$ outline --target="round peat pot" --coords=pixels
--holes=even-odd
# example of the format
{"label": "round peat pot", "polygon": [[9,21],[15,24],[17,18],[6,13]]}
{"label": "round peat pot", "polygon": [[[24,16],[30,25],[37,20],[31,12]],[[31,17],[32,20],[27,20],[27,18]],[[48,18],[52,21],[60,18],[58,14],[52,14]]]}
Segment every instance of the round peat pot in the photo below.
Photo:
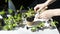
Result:
{"label": "round peat pot", "polygon": [[26,23],[28,27],[33,25],[34,22],[29,22],[27,21]]}
{"label": "round peat pot", "polygon": [[35,16],[30,16],[32,17],[28,17],[27,16],[26,21],[27,26],[32,26],[34,22],[33,23],[34,17]]}

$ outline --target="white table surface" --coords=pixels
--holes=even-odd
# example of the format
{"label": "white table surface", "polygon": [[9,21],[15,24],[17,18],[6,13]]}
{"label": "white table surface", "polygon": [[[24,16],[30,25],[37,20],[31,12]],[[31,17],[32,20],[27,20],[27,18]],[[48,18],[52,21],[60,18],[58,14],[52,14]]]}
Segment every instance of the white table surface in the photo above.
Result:
{"label": "white table surface", "polygon": [[44,29],[43,31],[41,30],[35,32],[31,32],[31,30],[27,30],[26,27],[22,28],[21,27],[17,30],[11,31],[0,31],[0,34],[59,34],[58,30],[56,29],[58,28],[54,29]]}

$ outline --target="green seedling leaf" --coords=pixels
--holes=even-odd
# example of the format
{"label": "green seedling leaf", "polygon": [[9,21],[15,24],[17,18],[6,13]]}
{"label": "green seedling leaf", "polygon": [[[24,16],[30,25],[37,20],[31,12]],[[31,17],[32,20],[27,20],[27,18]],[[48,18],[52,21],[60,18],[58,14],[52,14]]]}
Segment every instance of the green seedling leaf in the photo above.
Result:
{"label": "green seedling leaf", "polygon": [[31,28],[31,31],[34,32],[37,30],[37,26],[36,28],[35,26]]}
{"label": "green seedling leaf", "polygon": [[56,28],[56,25],[54,25],[59,23],[56,21],[52,22],[51,21],[51,26],[55,26]]}
{"label": "green seedling leaf", "polygon": [[3,30],[8,30],[9,29],[7,25],[6,24],[3,28]]}
{"label": "green seedling leaf", "polygon": [[5,11],[3,9],[0,13],[0,15],[4,15],[5,13]]}
{"label": "green seedling leaf", "polygon": [[9,14],[13,13],[13,10],[12,9],[8,9]]}
{"label": "green seedling leaf", "polygon": [[20,10],[21,11],[24,7],[21,5]]}

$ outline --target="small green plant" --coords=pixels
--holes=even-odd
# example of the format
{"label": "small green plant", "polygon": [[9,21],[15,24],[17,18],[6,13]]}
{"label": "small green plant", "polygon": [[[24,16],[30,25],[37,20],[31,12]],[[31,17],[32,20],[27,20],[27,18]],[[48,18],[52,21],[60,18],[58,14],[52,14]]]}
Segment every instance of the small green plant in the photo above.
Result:
{"label": "small green plant", "polygon": [[28,10],[27,13],[25,13],[27,16],[28,17],[36,15],[35,14],[34,10],[32,8]]}
{"label": "small green plant", "polygon": [[56,23],[57,24],[59,23],[56,21],[52,22],[51,21],[50,25],[56,27]]}

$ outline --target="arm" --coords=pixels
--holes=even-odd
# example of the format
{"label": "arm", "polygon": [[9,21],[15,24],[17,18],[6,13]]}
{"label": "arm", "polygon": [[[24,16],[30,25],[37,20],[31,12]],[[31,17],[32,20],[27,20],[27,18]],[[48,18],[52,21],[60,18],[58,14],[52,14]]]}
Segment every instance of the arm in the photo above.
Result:
{"label": "arm", "polygon": [[34,11],[37,12],[42,10],[46,10],[47,8],[46,7],[56,1],[57,0],[47,0],[46,2],[41,4],[37,4],[34,8]]}
{"label": "arm", "polygon": [[53,10],[54,16],[60,16],[60,9],[55,9]]}
{"label": "arm", "polygon": [[60,16],[60,9],[48,9],[50,10],[46,10],[39,15],[38,18],[50,19],[51,17],[56,16]]}
{"label": "arm", "polygon": [[56,1],[57,0],[48,0],[44,3],[47,5],[49,5]]}

